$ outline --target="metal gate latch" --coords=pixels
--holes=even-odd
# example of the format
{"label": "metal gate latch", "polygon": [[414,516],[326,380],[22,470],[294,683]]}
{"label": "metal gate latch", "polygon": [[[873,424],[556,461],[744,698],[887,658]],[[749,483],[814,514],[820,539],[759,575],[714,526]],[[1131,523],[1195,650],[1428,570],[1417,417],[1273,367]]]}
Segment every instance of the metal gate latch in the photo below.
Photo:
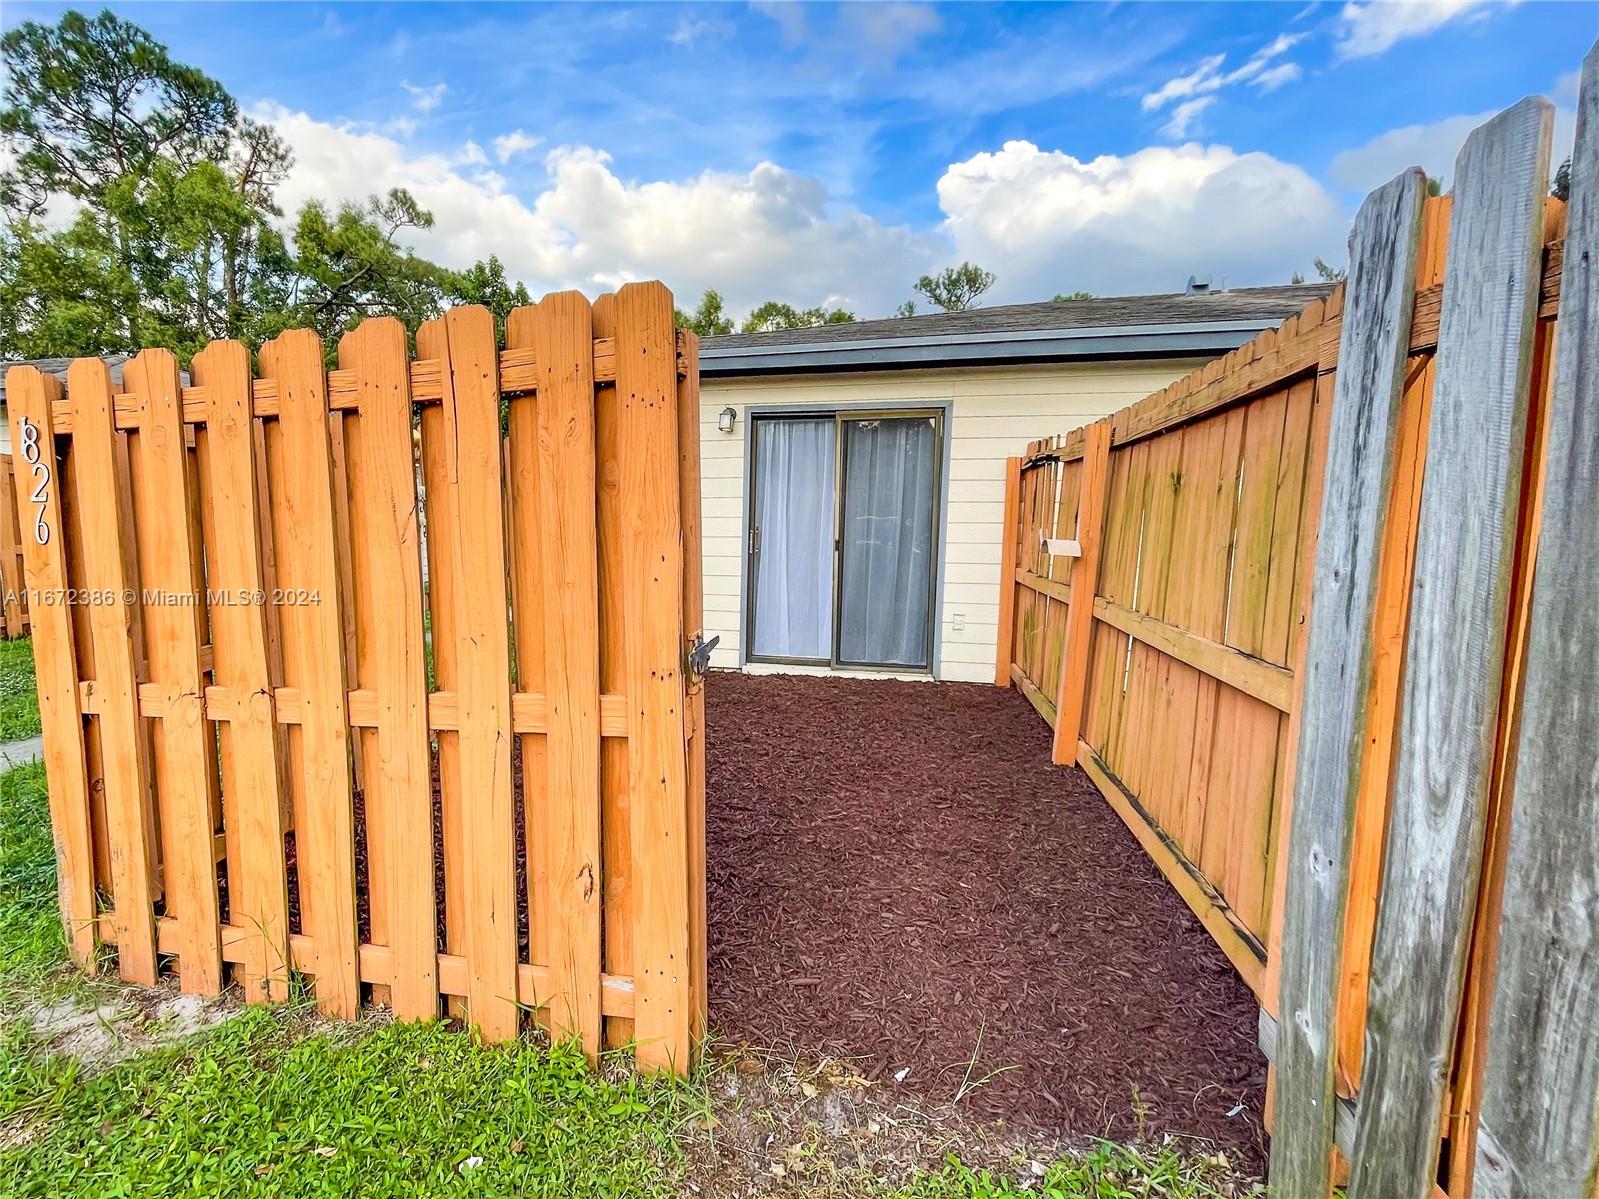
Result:
{"label": "metal gate latch", "polygon": [[696,635],[689,647],[686,658],[687,674],[691,680],[703,677],[708,668],[712,651],[719,645],[720,637],[715,635],[707,642],[702,633]]}

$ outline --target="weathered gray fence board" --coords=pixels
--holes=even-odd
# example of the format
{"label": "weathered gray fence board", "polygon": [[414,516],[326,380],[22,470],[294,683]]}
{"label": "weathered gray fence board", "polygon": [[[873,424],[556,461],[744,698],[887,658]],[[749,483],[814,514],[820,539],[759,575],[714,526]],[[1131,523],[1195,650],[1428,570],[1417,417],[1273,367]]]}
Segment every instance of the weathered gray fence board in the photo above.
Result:
{"label": "weathered gray fence board", "polygon": [[1483,824],[1499,707],[1510,577],[1518,513],[1553,108],[1543,99],[1528,98],[1473,132],[1458,158],[1407,639],[1400,738],[1371,973],[1366,1045],[1350,1191],[1352,1199],[1423,1199],[1431,1190],[1446,1079],[1458,1014],[1470,924],[1481,868]]}
{"label": "weathered gray fence board", "polygon": [[1372,629],[1382,534],[1391,490],[1393,460],[1413,307],[1416,255],[1426,180],[1421,170],[1410,170],[1367,196],[1353,229],[1320,521],[1290,834],[1276,1063],[1278,1068],[1271,1177],[1274,1196],[1321,1199],[1327,1195],[1334,1126],[1335,1015],[1355,800],[1367,739],[1365,724],[1373,652]]}
{"label": "weathered gray fence board", "polygon": [[1599,50],[1597,43],[1584,63],[1566,240],[1537,571],[1533,595],[1497,969],[1475,1167],[1476,1197],[1592,1196],[1599,1167],[1599,932],[1595,904],[1599,889],[1599,606],[1593,590],[1599,582],[1599,273]]}

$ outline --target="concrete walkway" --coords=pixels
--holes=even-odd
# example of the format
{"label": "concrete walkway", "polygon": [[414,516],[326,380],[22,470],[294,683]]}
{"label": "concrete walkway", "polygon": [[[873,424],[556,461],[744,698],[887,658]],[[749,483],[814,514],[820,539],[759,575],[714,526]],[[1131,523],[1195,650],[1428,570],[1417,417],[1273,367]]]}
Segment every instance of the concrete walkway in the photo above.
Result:
{"label": "concrete walkway", "polygon": [[35,736],[20,740],[0,743],[0,770],[6,770],[38,760],[42,758],[42,737]]}

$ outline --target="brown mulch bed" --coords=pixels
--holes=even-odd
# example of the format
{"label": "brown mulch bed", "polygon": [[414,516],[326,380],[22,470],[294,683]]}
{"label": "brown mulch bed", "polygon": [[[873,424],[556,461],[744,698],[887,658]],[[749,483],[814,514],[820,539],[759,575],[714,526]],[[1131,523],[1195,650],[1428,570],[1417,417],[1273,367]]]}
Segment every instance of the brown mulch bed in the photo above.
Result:
{"label": "brown mulch bed", "polygon": [[1051,765],[1049,730],[1016,691],[969,685],[717,673],[707,684],[710,1013],[713,1032],[735,1042],[806,1049],[860,1059],[866,1074],[934,1100],[961,1099],[972,1114],[1069,1140],[1173,1133],[1207,1137],[1245,1167],[1262,1165],[1265,1064],[1255,1046],[1257,1011],[1251,992],[1084,774]]}

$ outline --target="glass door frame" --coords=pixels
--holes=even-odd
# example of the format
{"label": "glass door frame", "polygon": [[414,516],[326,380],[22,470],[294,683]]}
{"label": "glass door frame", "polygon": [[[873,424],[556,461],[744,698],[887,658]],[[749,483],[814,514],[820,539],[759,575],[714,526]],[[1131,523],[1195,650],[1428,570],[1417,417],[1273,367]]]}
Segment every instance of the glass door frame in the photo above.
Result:
{"label": "glass door frame", "polygon": [[[744,516],[744,544],[743,660],[750,663],[800,665],[876,673],[936,675],[939,622],[938,596],[943,577],[941,540],[944,522],[944,479],[947,453],[946,430],[950,413],[948,404],[936,402],[924,405],[891,404],[819,408],[804,407],[752,409],[747,412],[746,461],[747,492]],[[927,605],[926,666],[861,663],[839,658],[842,614],[842,528],[846,461],[844,426],[849,421],[896,419],[931,419],[934,427],[933,469]],[[787,419],[831,419],[834,423],[833,549],[831,642],[829,658],[807,658],[759,654],[754,649],[758,606],[756,602],[759,548],[758,527],[755,523],[758,485],[755,443],[757,423]]]}

